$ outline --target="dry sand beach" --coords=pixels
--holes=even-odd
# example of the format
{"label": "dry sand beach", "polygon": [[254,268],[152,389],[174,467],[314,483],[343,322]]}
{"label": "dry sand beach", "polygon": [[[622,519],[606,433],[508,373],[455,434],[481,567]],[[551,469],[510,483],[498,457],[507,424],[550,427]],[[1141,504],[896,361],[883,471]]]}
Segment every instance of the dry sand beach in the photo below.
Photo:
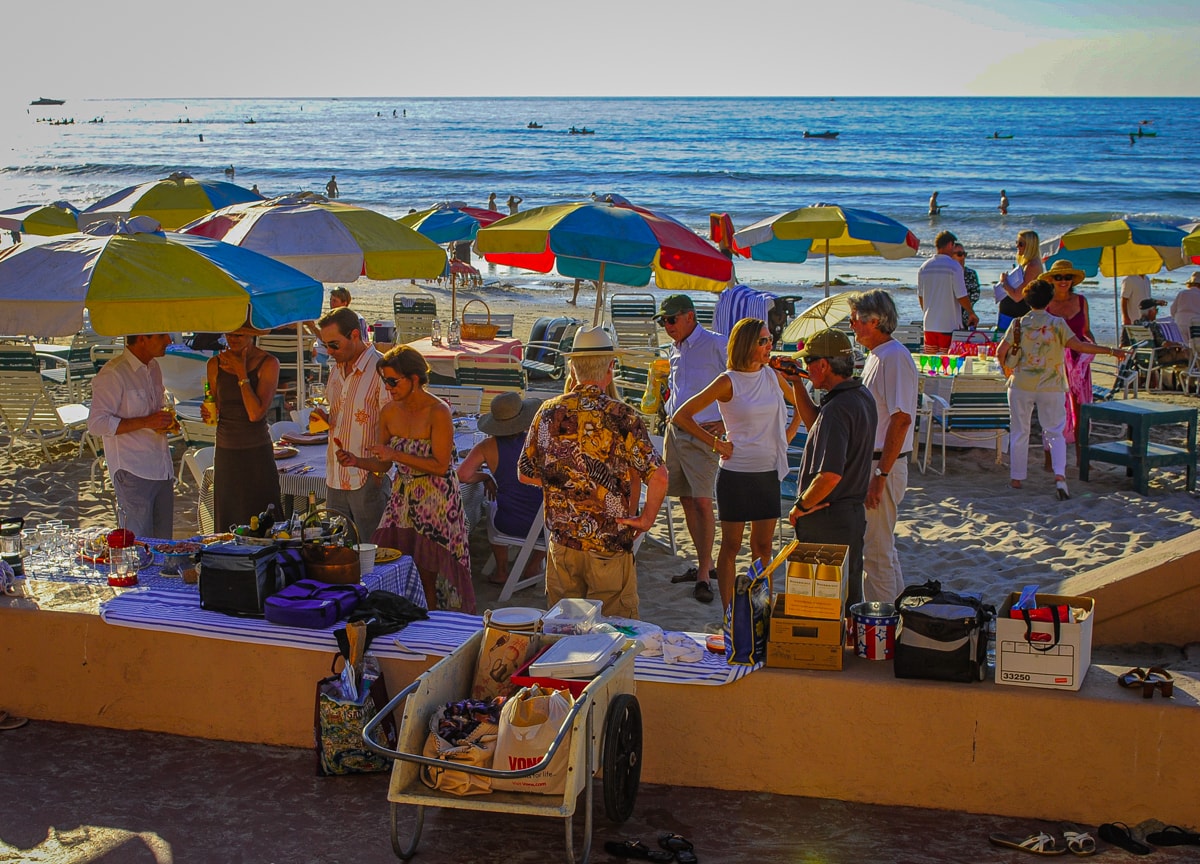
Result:
{"label": "dry sand beach", "polygon": [[[910,468],[910,486],[896,530],[907,584],[937,578],[949,589],[979,592],[987,602],[999,603],[1008,592],[1034,582],[1046,588],[1069,576],[1113,562],[1200,528],[1198,497],[1184,490],[1183,470],[1154,471],[1150,496],[1138,495],[1119,467],[1096,464],[1089,483],[1079,482],[1073,454],[1069,455],[1068,479],[1073,497],[1067,502],[1056,501],[1051,477],[1034,470],[1023,490],[1009,489],[1007,465],[996,465],[992,449],[951,450],[945,476]],[[33,519],[62,518],[73,524],[101,527],[112,523],[111,486],[100,492],[89,484],[90,458],[71,458],[71,448],[63,443],[57,460],[45,464],[37,448],[19,448],[14,459],[0,456],[0,511]],[[716,630],[720,623],[719,604],[702,605],[691,597],[691,584],[672,584],[670,579],[695,562],[680,506],[672,509],[679,554],[673,557],[666,548],[665,509],[649,536],[658,542],[645,543],[637,559],[642,617],[666,628],[694,631]],[[459,291],[459,305],[474,296],[484,299],[494,313],[514,313],[516,334],[527,334],[534,320],[544,314],[573,314],[590,321],[591,285],[581,295],[577,313],[568,305],[570,281],[546,281],[547,290],[532,292],[504,286]],[[355,307],[370,320],[391,318],[391,301],[398,284],[361,281],[352,286]],[[487,558],[487,542],[480,525],[471,537],[479,610],[493,606],[499,590],[478,573]],[[196,533],[196,488],[186,481],[179,489],[176,506],[176,536]],[[540,605],[544,598],[536,586],[517,593],[509,605]],[[437,296],[439,307],[449,308],[449,289],[436,285],[420,285]],[[1165,394],[1149,397],[1195,404],[1194,397]],[[74,590],[65,589],[59,601],[70,605]]]}

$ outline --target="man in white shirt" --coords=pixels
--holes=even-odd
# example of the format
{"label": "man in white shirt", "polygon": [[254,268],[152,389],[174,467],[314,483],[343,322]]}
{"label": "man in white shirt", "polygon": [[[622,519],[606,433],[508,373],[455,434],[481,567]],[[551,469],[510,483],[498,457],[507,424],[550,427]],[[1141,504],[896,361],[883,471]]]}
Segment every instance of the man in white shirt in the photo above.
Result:
{"label": "man in white shirt", "polygon": [[[379,440],[379,414],[390,398],[377,372],[376,365],[383,356],[369,343],[364,341],[359,316],[347,306],[333,309],[318,319],[319,337],[326,347],[333,362],[326,389],[329,411],[326,418],[330,425],[327,461],[327,507],[349,516],[354,523],[362,542],[368,542],[380,522],[389,497],[387,476],[342,464],[339,455],[343,453],[367,453]],[[314,413],[325,416],[324,412],[314,409]]]}
{"label": "man in white shirt", "polygon": [[1151,299],[1151,284],[1149,278],[1143,274],[1125,276],[1122,281],[1121,304],[1122,325],[1132,324],[1140,317],[1141,301]]}
{"label": "man in white shirt", "polygon": [[164,407],[165,390],[156,358],[162,357],[172,340],[168,333],[127,336],[125,352],[103,366],[93,381],[88,430],[92,435],[102,437],[105,457],[125,527],[140,538],[173,539],[173,461],[166,433],[177,423],[174,413]]}
{"label": "man in white shirt", "polygon": [[963,268],[952,255],[957,239],[951,231],[942,231],[935,238],[937,253],[925,262],[918,271],[917,281],[918,297],[923,313],[925,349],[928,353],[948,353],[953,331],[961,328],[961,308],[966,311],[969,326],[974,327],[978,322],[967,293]]}
{"label": "man in white shirt", "polygon": [[1188,281],[1173,301],[1170,308],[1172,317],[1178,326],[1186,344],[1190,344],[1191,335],[1190,327],[1200,325],[1200,271],[1192,274]]}
{"label": "man in white shirt", "polygon": [[898,324],[895,303],[886,291],[876,290],[852,296],[850,323],[858,342],[870,351],[863,370],[862,382],[875,400],[877,420],[874,436],[873,470],[866,498],[866,528],[863,553],[864,565],[863,600],[892,603],[904,589],[903,573],[894,537],[899,505],[905,496],[908,476],[908,458],[913,448],[914,426],[918,395],[918,371],[910,351],[891,336]]}

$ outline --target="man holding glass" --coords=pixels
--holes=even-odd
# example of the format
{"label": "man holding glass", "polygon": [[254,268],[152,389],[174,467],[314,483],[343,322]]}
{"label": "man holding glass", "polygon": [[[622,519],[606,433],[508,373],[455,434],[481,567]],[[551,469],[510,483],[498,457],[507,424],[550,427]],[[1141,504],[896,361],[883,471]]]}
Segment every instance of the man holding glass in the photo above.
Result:
{"label": "man holding glass", "polygon": [[167,434],[176,424],[174,412],[165,408],[166,392],[156,358],[162,357],[172,340],[169,333],[126,336],[126,351],[102,367],[93,382],[88,432],[102,438],[105,457],[125,527],[140,538],[173,539],[173,462]]}

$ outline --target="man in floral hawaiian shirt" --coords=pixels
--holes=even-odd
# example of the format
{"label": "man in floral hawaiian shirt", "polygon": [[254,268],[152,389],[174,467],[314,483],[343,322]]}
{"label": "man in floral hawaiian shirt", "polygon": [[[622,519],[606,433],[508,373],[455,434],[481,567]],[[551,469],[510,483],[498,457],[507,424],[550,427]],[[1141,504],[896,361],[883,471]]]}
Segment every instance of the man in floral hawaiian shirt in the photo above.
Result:
{"label": "man in floral hawaiian shirt", "polygon": [[[551,534],[546,563],[547,607],[566,597],[600,600],[604,616],[638,618],[638,595],[633,550],[634,539],[653,524],[667,489],[667,472],[636,409],[608,395],[617,353],[608,334],[598,327],[577,332],[571,353],[566,355],[573,389],[544,403],[531,425],[518,466],[520,480],[544,488],[546,524]],[[638,512],[641,485],[647,486],[646,505]]]}

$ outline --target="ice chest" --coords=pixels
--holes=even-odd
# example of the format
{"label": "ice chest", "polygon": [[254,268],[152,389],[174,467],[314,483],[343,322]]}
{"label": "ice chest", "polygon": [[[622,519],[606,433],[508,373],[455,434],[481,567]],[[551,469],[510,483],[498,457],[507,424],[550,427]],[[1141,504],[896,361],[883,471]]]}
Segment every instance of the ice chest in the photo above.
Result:
{"label": "ice chest", "polygon": [[619,633],[590,633],[578,635],[565,636],[559,639],[529,666],[529,672],[534,676],[556,678],[591,678],[598,674],[624,646],[627,637]]}
{"label": "ice chest", "polygon": [[1028,624],[1023,618],[1010,618],[1010,609],[1020,595],[1012,592],[1000,608],[996,622],[996,652],[995,681],[999,684],[1069,690],[1074,691],[1079,689],[1090,665],[1095,602],[1092,598],[1044,594],[1036,594],[1036,606],[1066,605],[1071,608],[1075,621],[1060,624],[1055,638],[1056,624],[1051,621],[1034,621]]}
{"label": "ice chest", "polygon": [[807,618],[791,616],[785,613],[785,595],[776,595],[773,605],[765,665],[770,668],[785,668],[835,671],[843,669],[844,639],[843,618],[831,619]]}
{"label": "ice chest", "polygon": [[783,614],[795,617],[841,620],[848,587],[848,547],[844,545],[805,543],[793,540],[787,553],[783,589]]}

